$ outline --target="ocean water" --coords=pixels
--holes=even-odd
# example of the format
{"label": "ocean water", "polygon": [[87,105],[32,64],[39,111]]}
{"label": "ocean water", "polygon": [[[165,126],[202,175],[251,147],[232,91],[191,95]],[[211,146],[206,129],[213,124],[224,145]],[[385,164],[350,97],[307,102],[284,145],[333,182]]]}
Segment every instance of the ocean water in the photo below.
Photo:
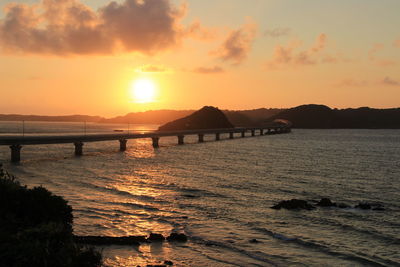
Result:
{"label": "ocean water", "polygon": [[[213,141],[214,136],[206,136],[206,142],[198,145],[196,136],[185,138],[185,145],[179,147],[175,137],[160,138],[160,148],[155,150],[148,139],[128,140],[128,151],[119,152],[119,142],[88,143],[84,145],[84,157],[74,157],[72,144],[29,146],[23,146],[21,165],[8,164],[9,147],[0,147],[0,159],[8,170],[17,176],[20,181],[30,187],[41,185],[66,198],[74,210],[74,233],[80,235],[146,235],[152,232],[167,235],[173,231],[186,233],[190,240],[185,243],[144,244],[138,247],[120,246],[101,247],[107,266],[133,266],[158,263],[169,259],[179,266],[400,266],[400,130],[306,130],[294,129],[291,134],[271,135],[241,138],[237,136],[234,140]],[[319,208],[309,211],[274,210],[269,207],[280,201],[294,198],[315,201],[328,196],[332,201],[353,206],[362,201],[384,205],[384,211],[330,208]],[[50,123],[36,122],[25,125],[26,134],[70,134],[84,131],[82,123]],[[86,133],[111,132],[116,129],[127,129],[127,125],[100,125],[86,124]],[[0,134],[21,134],[21,122],[1,122]],[[129,125],[131,131],[153,129],[156,125]],[[248,242],[256,238],[258,243]]]}

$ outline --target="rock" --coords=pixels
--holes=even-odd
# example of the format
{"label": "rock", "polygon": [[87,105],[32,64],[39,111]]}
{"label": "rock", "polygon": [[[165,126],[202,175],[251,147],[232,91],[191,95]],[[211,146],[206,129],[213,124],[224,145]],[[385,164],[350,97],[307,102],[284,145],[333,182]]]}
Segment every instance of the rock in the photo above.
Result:
{"label": "rock", "polygon": [[275,205],[270,208],[275,209],[279,209],[283,208],[291,210],[296,209],[300,209],[311,210],[316,208],[310,204],[306,201],[304,200],[292,199],[290,200],[286,200],[282,201]]}
{"label": "rock", "polygon": [[340,203],[336,206],[339,208],[343,208],[342,209],[346,208],[350,208],[350,206],[344,203]]}
{"label": "rock", "polygon": [[170,242],[176,241],[179,242],[186,242],[188,239],[186,235],[182,233],[171,233],[170,236],[167,237],[167,240]]}
{"label": "rock", "polygon": [[194,198],[199,197],[194,195],[188,194],[184,194],[181,196],[188,198]]}
{"label": "rock", "polygon": [[260,241],[256,239],[252,239],[248,241],[251,243],[260,243]]}
{"label": "rock", "polygon": [[335,202],[334,204],[329,198],[322,198],[317,204],[317,206],[326,207],[335,207],[337,206]]}
{"label": "rock", "polygon": [[361,202],[359,204],[355,206],[355,208],[367,210],[368,208],[368,210],[371,209],[371,205],[369,203],[365,203]]}
{"label": "rock", "polygon": [[225,115],[222,111],[215,107],[210,106],[206,106],[201,109],[188,116],[168,123],[159,127],[159,131],[172,131],[189,130],[208,129],[212,129],[233,128],[234,127],[229,121]]}
{"label": "rock", "polygon": [[377,211],[383,211],[386,209],[382,206],[384,205],[379,204],[375,204],[372,209],[372,210]]}
{"label": "rock", "polygon": [[144,236],[128,236],[122,237],[100,236],[74,236],[74,241],[78,243],[80,243],[92,245],[128,245],[139,246],[141,242],[145,242],[146,240]]}
{"label": "rock", "polygon": [[165,260],[164,263],[165,265],[169,265],[172,266],[173,264],[173,262],[168,260]]}
{"label": "rock", "polygon": [[152,233],[151,233],[147,239],[147,241],[156,242],[161,242],[165,240],[165,238],[162,234]]}

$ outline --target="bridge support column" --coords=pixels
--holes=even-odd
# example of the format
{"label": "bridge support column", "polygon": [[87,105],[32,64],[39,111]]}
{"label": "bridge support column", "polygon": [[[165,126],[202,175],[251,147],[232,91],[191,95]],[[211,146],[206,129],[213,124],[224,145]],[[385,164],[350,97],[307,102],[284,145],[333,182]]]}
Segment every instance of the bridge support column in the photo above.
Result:
{"label": "bridge support column", "polygon": [[159,148],[159,137],[152,137],[152,144],[153,148]]}
{"label": "bridge support column", "polygon": [[127,147],[127,139],[121,139],[119,140],[120,144],[120,151],[126,151]]}
{"label": "bridge support column", "polygon": [[244,138],[245,136],[245,131],[242,131],[241,133],[241,137]]}
{"label": "bridge support column", "polygon": [[234,139],[234,134],[235,133],[231,132],[229,134],[229,139]]}
{"label": "bridge support column", "polygon": [[183,145],[184,143],[184,135],[180,135],[176,137],[178,137],[178,145]]}
{"label": "bridge support column", "polygon": [[216,133],[215,140],[218,141],[220,140],[220,133]]}
{"label": "bridge support column", "polygon": [[204,134],[199,134],[198,137],[198,142],[200,143],[204,142]]}
{"label": "bridge support column", "polygon": [[268,127],[267,134],[271,134],[271,129],[269,128]]}
{"label": "bridge support column", "polygon": [[264,129],[260,129],[260,136],[264,135]]}
{"label": "bridge support column", "polygon": [[83,155],[83,144],[84,146],[83,142],[76,142],[74,143],[75,149],[75,154],[76,156],[80,156]]}
{"label": "bridge support column", "polygon": [[255,130],[251,130],[251,136],[255,136]]}
{"label": "bridge support column", "polygon": [[20,151],[22,147],[22,146],[18,144],[15,144],[10,146],[11,152],[11,162],[17,163],[15,162],[20,162]]}

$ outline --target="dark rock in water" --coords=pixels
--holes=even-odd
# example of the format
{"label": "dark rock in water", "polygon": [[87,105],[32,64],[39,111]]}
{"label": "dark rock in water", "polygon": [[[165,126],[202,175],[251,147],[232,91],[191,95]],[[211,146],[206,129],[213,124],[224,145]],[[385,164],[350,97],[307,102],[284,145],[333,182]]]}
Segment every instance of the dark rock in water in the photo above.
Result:
{"label": "dark rock in water", "polygon": [[172,266],[173,264],[173,262],[168,260],[165,260],[164,263],[165,265],[169,265]]}
{"label": "dark rock in water", "polygon": [[349,208],[352,207],[344,203],[340,203],[336,206],[339,208]]}
{"label": "dark rock in water", "polygon": [[167,237],[167,240],[170,242],[176,241],[181,242],[186,242],[188,239],[186,235],[182,233],[171,233],[170,236]]}
{"label": "dark rock in water", "polygon": [[370,204],[368,203],[359,203],[359,204],[355,206],[355,208],[367,210],[367,209],[371,209],[372,208]]}
{"label": "dark rock in water", "polygon": [[317,206],[326,207],[335,207],[337,206],[335,202],[334,204],[329,198],[322,198],[317,204]]}
{"label": "dark rock in water", "polygon": [[275,205],[270,208],[275,209],[279,209],[283,208],[291,210],[296,209],[301,209],[310,210],[315,209],[315,207],[304,200],[292,199],[290,200],[286,200],[282,201]]}
{"label": "dark rock in water", "polygon": [[145,242],[146,240],[144,236],[128,236],[122,237],[100,236],[74,236],[74,240],[76,243],[80,243],[94,245],[128,245],[139,246],[141,242]]}
{"label": "dark rock in water", "polygon": [[384,205],[378,204],[377,204],[373,206],[372,210],[377,211],[383,211],[386,209],[382,206]]}
{"label": "dark rock in water", "polygon": [[201,109],[186,117],[170,122],[159,127],[159,131],[166,131],[187,130],[210,129],[232,128],[234,127],[229,121],[223,112],[217,108],[209,106],[206,106]]}
{"label": "dark rock in water", "polygon": [[184,194],[181,196],[188,198],[195,198],[199,196],[188,194]]}
{"label": "dark rock in water", "polygon": [[152,233],[151,233],[147,239],[147,241],[156,242],[160,242],[165,240],[165,238],[162,234]]}
{"label": "dark rock in water", "polygon": [[252,239],[248,241],[251,243],[260,243],[260,241],[256,239]]}

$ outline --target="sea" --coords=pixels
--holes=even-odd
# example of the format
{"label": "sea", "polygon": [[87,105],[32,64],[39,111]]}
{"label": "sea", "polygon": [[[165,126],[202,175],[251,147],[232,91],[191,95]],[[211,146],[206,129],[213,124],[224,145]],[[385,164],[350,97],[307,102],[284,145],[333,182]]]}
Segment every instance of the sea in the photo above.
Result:
{"label": "sea", "polygon": [[[106,246],[98,247],[103,253],[105,266],[143,266],[170,261],[177,266],[400,266],[400,130],[317,130],[293,129],[291,133],[240,138],[239,134],[232,140],[225,136],[218,142],[213,135],[206,136],[204,143],[197,143],[197,136],[185,136],[185,145],[177,145],[177,137],[164,137],[160,139],[160,148],[154,150],[149,139],[129,140],[127,150],[120,153],[118,141],[84,143],[84,156],[73,156],[74,146],[70,144],[23,146],[21,164],[9,164],[10,151],[7,146],[0,146],[0,163],[22,183],[29,187],[44,186],[55,194],[63,196],[73,208],[75,234],[117,236],[160,234],[167,236],[172,232],[185,233],[189,239],[187,243],[151,243],[134,246]],[[158,125],[129,125],[81,123],[15,122],[0,122],[0,135],[56,135],[132,132],[143,132],[156,129]],[[333,202],[348,204],[349,208],[321,207],[311,210],[275,210],[270,207],[283,200],[302,199],[314,204],[322,198],[330,198]],[[354,207],[361,202],[383,206],[382,210],[365,210]]]}

